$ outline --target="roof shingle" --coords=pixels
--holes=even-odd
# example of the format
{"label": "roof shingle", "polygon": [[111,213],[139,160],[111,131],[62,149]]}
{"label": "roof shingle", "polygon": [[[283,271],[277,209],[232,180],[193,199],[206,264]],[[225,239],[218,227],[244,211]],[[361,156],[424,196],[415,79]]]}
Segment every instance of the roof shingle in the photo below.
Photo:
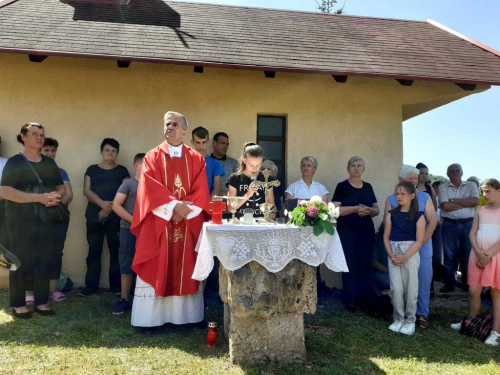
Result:
{"label": "roof shingle", "polygon": [[34,53],[52,55],[79,54],[107,56],[123,60],[155,60],[196,65],[242,67],[251,69],[313,72],[438,80],[468,83],[500,84],[500,57],[426,22],[276,10],[256,8],[150,0],[131,0],[127,6],[86,2],[47,0],[20,0],[0,9],[0,52]]}

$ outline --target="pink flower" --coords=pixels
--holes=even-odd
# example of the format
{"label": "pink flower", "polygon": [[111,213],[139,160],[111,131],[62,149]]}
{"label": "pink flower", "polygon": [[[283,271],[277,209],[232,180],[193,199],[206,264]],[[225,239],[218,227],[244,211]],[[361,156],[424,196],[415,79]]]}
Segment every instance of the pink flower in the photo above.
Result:
{"label": "pink flower", "polygon": [[301,202],[300,198],[297,202],[297,205],[298,207],[301,206]]}
{"label": "pink flower", "polygon": [[311,205],[306,208],[306,212],[309,217],[314,217],[318,216],[319,211],[317,207],[313,205]]}

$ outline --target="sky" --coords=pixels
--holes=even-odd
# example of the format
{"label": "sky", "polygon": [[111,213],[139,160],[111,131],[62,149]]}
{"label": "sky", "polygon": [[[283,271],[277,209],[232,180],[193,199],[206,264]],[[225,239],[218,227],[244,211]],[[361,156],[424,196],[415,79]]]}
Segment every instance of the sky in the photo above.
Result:
{"label": "sky", "polygon": [[[403,123],[403,137],[404,163],[415,165],[419,162],[426,164],[431,174],[446,175],[447,166],[453,163],[460,163],[464,171],[464,179],[474,175],[483,180],[487,178],[500,178],[500,159],[498,152],[500,145],[500,87],[493,86],[490,90],[467,97],[416,117]],[[415,20],[423,21],[430,18],[494,49],[500,52],[500,0],[482,0],[478,1],[462,0],[347,0],[344,8],[345,14]],[[317,6],[315,0],[188,0],[192,2],[272,8],[306,11],[316,11]],[[345,4],[339,0],[339,5]]]}

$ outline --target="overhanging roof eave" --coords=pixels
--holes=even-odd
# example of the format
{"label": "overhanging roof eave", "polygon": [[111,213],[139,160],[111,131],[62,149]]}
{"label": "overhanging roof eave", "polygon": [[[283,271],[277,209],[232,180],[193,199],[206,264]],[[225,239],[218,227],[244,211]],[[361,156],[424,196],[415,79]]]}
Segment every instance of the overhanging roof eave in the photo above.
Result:
{"label": "overhanging roof eave", "polygon": [[260,71],[270,71],[290,73],[337,75],[353,76],[373,78],[384,78],[453,83],[485,85],[500,86],[500,80],[479,80],[463,78],[441,77],[434,77],[403,74],[389,74],[354,71],[346,71],[310,69],[256,65],[224,63],[205,61],[167,59],[148,57],[137,57],[118,55],[81,53],[62,51],[41,50],[6,48],[0,47],[0,53],[49,56],[55,57],[82,58],[104,60],[139,62],[150,63],[160,63],[176,65],[199,66],[227,69],[249,70]]}

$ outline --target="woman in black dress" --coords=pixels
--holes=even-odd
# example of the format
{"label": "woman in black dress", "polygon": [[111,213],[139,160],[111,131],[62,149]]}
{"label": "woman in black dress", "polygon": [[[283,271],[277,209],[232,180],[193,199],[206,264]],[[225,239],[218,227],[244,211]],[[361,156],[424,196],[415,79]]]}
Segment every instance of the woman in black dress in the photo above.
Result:
{"label": "woman in black dress", "polygon": [[378,216],[380,212],[372,186],[368,183],[360,180],[365,168],[363,159],[359,157],[354,157],[349,160],[347,168],[350,177],[337,185],[332,201],[336,206],[340,206],[340,216],[337,220],[337,228],[344,252],[349,271],[342,274],[344,302],[348,311],[355,311],[356,305],[363,305],[367,290],[374,243],[375,230],[372,218]]}
{"label": "woman in black dress", "polygon": [[[58,204],[65,193],[65,189],[58,167],[54,161],[39,152],[44,143],[45,136],[43,127],[36,123],[28,123],[23,126],[20,133],[17,137],[18,141],[24,145],[23,155],[17,154],[9,159],[4,169],[1,184],[1,193],[6,202],[6,231],[8,235],[7,241],[10,251],[16,255],[21,261],[21,267],[16,271],[10,271],[9,279],[10,291],[10,305],[13,309],[13,316],[20,318],[31,318],[31,312],[27,309],[25,300],[26,286],[34,283],[35,312],[41,315],[54,315],[54,311],[49,308],[47,304],[49,296],[49,279],[50,255],[52,254],[54,234],[53,225],[42,221],[34,213],[35,205],[40,204],[47,206],[53,206]],[[52,193],[38,194],[33,192],[34,188],[39,185],[36,175],[30,167],[28,161],[37,172],[46,188],[54,189]]]}
{"label": "woman in black dress", "polygon": [[[264,175],[259,171],[264,158],[264,151],[259,145],[251,144],[246,144],[244,148],[242,156],[240,160],[240,166],[239,170],[228,178],[228,197],[234,196],[243,197],[236,208],[238,217],[242,217],[246,208],[250,208],[254,210],[254,217],[262,217],[263,213],[260,209],[259,205],[265,203],[265,192],[263,186],[255,186],[254,180],[265,182]],[[273,189],[270,189],[268,197],[269,203],[274,204],[274,200]],[[232,209],[228,206],[229,211]],[[255,177],[253,181],[252,176]]]}

